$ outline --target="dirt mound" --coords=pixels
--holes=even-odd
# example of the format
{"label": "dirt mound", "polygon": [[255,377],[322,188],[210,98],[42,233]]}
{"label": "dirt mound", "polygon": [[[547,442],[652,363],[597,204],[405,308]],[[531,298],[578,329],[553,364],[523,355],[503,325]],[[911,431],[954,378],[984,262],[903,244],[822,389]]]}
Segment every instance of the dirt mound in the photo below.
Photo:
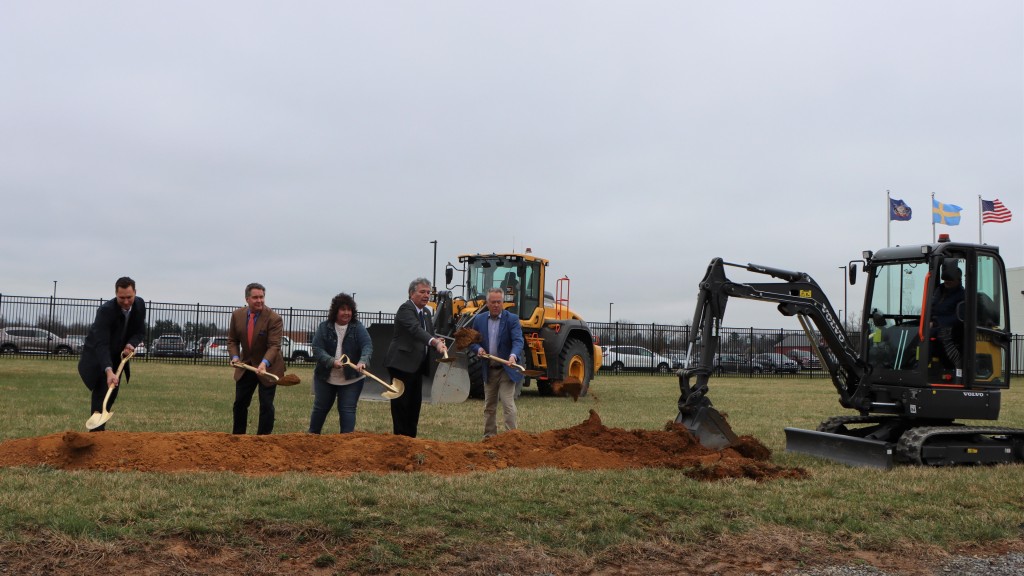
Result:
{"label": "dirt mound", "polygon": [[699,444],[685,427],[670,422],[663,431],[615,429],[604,426],[596,412],[591,411],[588,420],[574,427],[534,434],[514,430],[479,442],[443,442],[399,436],[365,433],[321,435],[295,434],[256,436],[209,432],[158,433],[136,432],[83,433],[72,431],[34,438],[17,439],[0,443],[0,466],[27,466],[46,465],[67,470],[148,471],[171,472],[222,471],[259,475],[292,472],[345,475],[361,472],[423,472],[446,475],[511,468],[535,468],[548,467],[581,470],[641,468],[671,468],[697,479],[752,478],[757,480],[806,477],[805,470],[782,468],[769,463],[770,451],[754,438],[744,436],[738,446],[715,452]]}

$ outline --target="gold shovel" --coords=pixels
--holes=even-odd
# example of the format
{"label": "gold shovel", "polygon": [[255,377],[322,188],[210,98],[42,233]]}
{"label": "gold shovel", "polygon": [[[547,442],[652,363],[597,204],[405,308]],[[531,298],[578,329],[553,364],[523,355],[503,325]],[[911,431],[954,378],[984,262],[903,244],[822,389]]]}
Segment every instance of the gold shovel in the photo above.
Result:
{"label": "gold shovel", "polygon": [[543,371],[535,370],[528,370],[523,366],[512,362],[506,359],[502,359],[498,357],[482,352],[481,351],[478,355],[482,358],[493,360],[515,369],[522,373],[524,376],[533,377],[541,376],[545,374]]}
{"label": "gold shovel", "polygon": [[[108,386],[108,390],[103,400],[102,412],[92,414],[86,423],[86,428],[91,431],[101,426],[111,419],[113,413],[108,411],[107,407],[111,394],[116,386]],[[127,362],[134,354],[134,350],[128,354],[123,356],[115,375],[119,383],[123,369]]]}
{"label": "gold shovel", "polygon": [[[301,383],[301,379],[297,375],[291,374],[287,374],[283,377],[279,377],[269,372],[264,372],[264,374],[272,379],[276,383],[281,386],[292,386]],[[242,368],[253,372],[259,374],[259,372],[257,368],[241,362],[236,362],[230,365],[234,367]]]}
{"label": "gold shovel", "polygon": [[359,369],[358,366],[350,361],[346,354],[342,354],[339,359],[340,362],[370,377],[384,387],[386,391],[381,393],[382,398],[390,399],[395,399],[401,396],[405,390],[405,386],[403,382],[396,378],[392,378],[391,384],[387,383],[368,371]]}

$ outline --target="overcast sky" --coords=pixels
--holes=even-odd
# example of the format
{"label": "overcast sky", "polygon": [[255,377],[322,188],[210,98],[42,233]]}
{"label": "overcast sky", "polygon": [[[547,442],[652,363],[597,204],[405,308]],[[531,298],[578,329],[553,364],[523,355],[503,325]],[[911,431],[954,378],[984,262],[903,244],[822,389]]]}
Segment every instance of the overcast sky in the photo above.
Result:
{"label": "overcast sky", "polygon": [[[962,241],[979,241],[978,196],[1001,199],[1013,213],[1012,223],[984,225],[984,242],[1000,245],[1008,267],[1024,266],[1024,9],[1021,0],[955,1],[526,1],[511,2],[11,1],[0,7],[0,294],[44,296],[84,297],[112,297],[115,278],[130,274],[148,301],[240,305],[247,282],[264,282],[269,306],[326,308],[335,292],[355,292],[361,311],[396,310],[415,276],[432,277],[436,239],[438,280],[459,254],[530,249],[551,261],[549,276],[571,278],[571,305],[592,321],[620,321],[680,323],[691,320],[698,282],[712,256],[809,272],[842,309],[842,265],[879,246],[932,241],[930,198],[964,207],[961,226],[936,228]],[[726,326],[795,327],[769,304],[738,302],[727,313]],[[887,222],[886,190],[913,208],[911,222]]]}

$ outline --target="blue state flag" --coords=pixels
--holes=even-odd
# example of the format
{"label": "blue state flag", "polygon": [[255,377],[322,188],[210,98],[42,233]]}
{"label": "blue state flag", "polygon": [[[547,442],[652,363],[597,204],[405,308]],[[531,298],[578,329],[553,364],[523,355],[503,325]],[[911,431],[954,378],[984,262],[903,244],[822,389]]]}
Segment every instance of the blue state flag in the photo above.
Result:
{"label": "blue state flag", "polygon": [[889,216],[890,220],[903,221],[907,221],[911,220],[912,214],[912,209],[902,200],[889,198],[890,208],[890,212]]}
{"label": "blue state flag", "polygon": [[960,221],[960,213],[962,209],[960,206],[941,203],[933,199],[933,223],[954,226],[959,225]]}

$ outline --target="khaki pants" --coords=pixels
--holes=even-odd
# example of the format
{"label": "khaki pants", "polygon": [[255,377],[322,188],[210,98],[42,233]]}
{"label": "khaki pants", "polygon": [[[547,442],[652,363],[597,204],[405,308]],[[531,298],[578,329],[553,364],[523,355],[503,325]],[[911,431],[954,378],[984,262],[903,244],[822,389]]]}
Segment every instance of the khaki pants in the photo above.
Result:
{"label": "khaki pants", "polygon": [[488,438],[497,434],[496,417],[497,404],[500,399],[502,405],[506,430],[513,430],[517,428],[517,409],[515,405],[515,392],[516,386],[502,366],[493,367],[489,366],[487,377],[484,387],[485,396],[484,403],[484,414],[485,418],[484,431],[484,437]]}

